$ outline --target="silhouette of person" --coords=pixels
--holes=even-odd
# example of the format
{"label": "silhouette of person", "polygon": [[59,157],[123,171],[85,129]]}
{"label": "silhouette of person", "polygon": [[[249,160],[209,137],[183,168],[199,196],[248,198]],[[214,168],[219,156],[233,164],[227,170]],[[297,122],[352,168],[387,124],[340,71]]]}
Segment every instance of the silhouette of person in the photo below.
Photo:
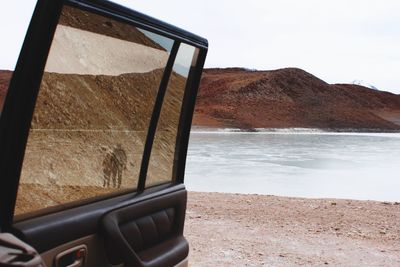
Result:
{"label": "silhouette of person", "polygon": [[120,188],[122,183],[122,176],[123,172],[126,168],[127,158],[125,150],[122,147],[119,143],[113,150],[108,152],[105,157],[102,164],[103,166],[103,187],[109,187],[112,179],[112,184],[114,188]]}
{"label": "silhouette of person", "polygon": [[102,164],[103,166],[103,187],[110,187],[110,183],[111,177],[115,176],[114,171],[116,169],[114,166],[113,154],[110,150],[106,155],[104,159]]}
{"label": "silhouette of person", "polygon": [[[121,144],[118,144],[116,148],[115,147],[113,152],[115,156],[116,174],[113,180],[114,188],[115,186],[116,181],[117,183],[117,187],[119,188],[121,187],[122,179],[122,171],[126,169],[127,161],[127,157],[125,151],[122,147]],[[117,180],[117,181],[114,180],[118,179]]]}

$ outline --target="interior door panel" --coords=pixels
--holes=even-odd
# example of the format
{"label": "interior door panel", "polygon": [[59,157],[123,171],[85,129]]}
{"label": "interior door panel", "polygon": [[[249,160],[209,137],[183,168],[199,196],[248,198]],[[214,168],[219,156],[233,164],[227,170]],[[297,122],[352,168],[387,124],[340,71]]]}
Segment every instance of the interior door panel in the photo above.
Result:
{"label": "interior door panel", "polygon": [[53,266],[56,256],[64,251],[79,245],[86,245],[88,249],[86,266],[100,266],[117,265],[124,263],[128,266],[173,266],[184,260],[188,255],[188,244],[183,235],[183,229],[186,207],[187,194],[183,185],[178,185],[159,190],[152,189],[136,197],[127,196],[110,199],[52,214],[18,222],[14,224],[15,234],[37,249],[48,266]]}
{"label": "interior door panel", "polygon": [[[54,266],[58,254],[83,244],[89,249],[86,258],[86,266],[105,266],[126,264],[123,266],[174,266],[185,261],[188,255],[188,243],[184,237],[182,232],[185,214],[187,193],[181,185],[174,188],[169,188],[162,191],[137,198],[133,201],[123,201],[117,204],[108,203],[110,211],[96,218],[83,220],[74,216],[79,216],[80,211],[76,211],[77,215],[67,214],[59,214],[60,217],[73,216],[65,219],[57,218],[60,223],[56,226],[52,226],[48,223],[43,222],[43,220],[54,221],[54,215],[32,222],[32,220],[14,225],[23,236],[23,240],[36,240],[35,247],[45,249],[50,247],[51,249],[40,253],[47,266]],[[64,229],[71,228],[70,222],[77,221],[90,224],[96,221],[100,222],[98,227],[93,226],[95,233],[81,232],[82,237],[78,238],[68,235],[53,243],[47,238],[38,239],[37,237],[44,237],[42,231],[48,232],[50,227],[54,233],[59,232],[61,237]],[[48,230],[40,230],[32,231],[34,224],[44,226]],[[99,206],[100,211],[108,208]]]}
{"label": "interior door panel", "polygon": [[147,201],[141,202],[114,210],[106,214],[101,220],[102,228],[104,234],[107,251],[112,264],[117,264],[123,262],[131,266],[172,266],[177,264],[182,261],[187,257],[189,249],[188,244],[183,235],[183,229],[185,216],[187,195],[185,190],[181,190],[169,194],[153,198]]}

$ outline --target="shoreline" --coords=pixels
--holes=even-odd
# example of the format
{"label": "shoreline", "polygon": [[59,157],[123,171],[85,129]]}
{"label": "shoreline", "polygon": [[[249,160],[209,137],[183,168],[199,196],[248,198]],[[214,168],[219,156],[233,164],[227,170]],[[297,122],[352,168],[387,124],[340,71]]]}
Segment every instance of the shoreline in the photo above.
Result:
{"label": "shoreline", "polygon": [[292,134],[302,134],[300,133],[309,134],[313,133],[318,134],[327,134],[331,133],[335,134],[344,133],[366,134],[375,133],[377,134],[382,133],[400,133],[400,130],[396,130],[375,128],[310,128],[296,127],[274,128],[239,128],[219,127],[205,126],[201,126],[193,125],[191,131],[191,132],[196,133],[217,133],[221,132],[226,133],[261,133]]}
{"label": "shoreline", "polygon": [[327,265],[364,266],[395,266],[400,265],[400,203],[362,200],[330,199],[315,199],[271,196],[267,195],[189,192],[185,231],[185,235],[190,244],[190,252],[189,261],[192,266],[290,266],[296,265],[315,266]]}
{"label": "shoreline", "polygon": [[187,191],[191,194],[211,194],[234,195],[242,197],[262,197],[260,198],[266,197],[279,198],[297,200],[323,201],[343,201],[368,202],[379,203],[387,205],[400,205],[400,200],[391,200],[369,199],[360,199],[352,198],[330,197],[324,197],[302,196],[279,195],[256,193],[229,192],[209,191],[201,191],[188,189],[185,184]]}

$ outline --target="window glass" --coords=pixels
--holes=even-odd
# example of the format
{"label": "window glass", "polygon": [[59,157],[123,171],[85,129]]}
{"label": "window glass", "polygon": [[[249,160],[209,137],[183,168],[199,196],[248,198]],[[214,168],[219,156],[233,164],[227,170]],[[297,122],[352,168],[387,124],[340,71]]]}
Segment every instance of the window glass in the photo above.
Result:
{"label": "window glass", "polygon": [[196,65],[198,50],[192,46],[185,44],[181,44],[179,48],[167,89],[164,98],[151,153],[146,182],[146,186],[151,186],[172,181],[172,175],[174,162],[176,141],[182,103],[188,76],[191,67]]}
{"label": "window glass", "polygon": [[12,71],[4,70],[0,70],[0,114],[1,114],[3,107],[4,102],[8,89],[10,80],[11,80],[12,75]]}
{"label": "window glass", "polygon": [[159,86],[173,44],[173,40],[137,28],[112,19],[70,7],[64,7],[53,41],[46,65],[34,113],[24,159],[16,208],[16,214],[29,212],[74,201],[81,200],[126,189],[136,189],[139,171],[147,132]]}

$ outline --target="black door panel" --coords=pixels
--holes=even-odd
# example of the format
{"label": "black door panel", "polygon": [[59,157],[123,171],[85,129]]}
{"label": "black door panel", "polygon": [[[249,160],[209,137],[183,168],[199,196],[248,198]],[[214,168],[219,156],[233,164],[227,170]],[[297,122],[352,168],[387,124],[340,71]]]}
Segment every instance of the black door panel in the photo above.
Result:
{"label": "black door panel", "polygon": [[184,260],[188,254],[188,244],[183,235],[183,230],[185,215],[187,194],[185,190],[181,190],[169,194],[153,198],[150,200],[127,206],[113,211],[105,215],[101,222],[108,254],[112,264],[117,264],[123,262],[131,266],[170,266],[175,265]]}
{"label": "black door panel", "polygon": [[145,203],[157,197],[167,196],[176,192],[185,191],[184,185],[176,185],[161,190],[149,189],[150,192],[144,192],[138,196],[132,195],[121,196],[98,202],[39,217],[18,222],[13,225],[17,235],[30,244],[40,253],[47,251],[53,248],[80,238],[94,234],[99,232],[99,225],[102,217],[106,214],[116,209],[140,203]]}

